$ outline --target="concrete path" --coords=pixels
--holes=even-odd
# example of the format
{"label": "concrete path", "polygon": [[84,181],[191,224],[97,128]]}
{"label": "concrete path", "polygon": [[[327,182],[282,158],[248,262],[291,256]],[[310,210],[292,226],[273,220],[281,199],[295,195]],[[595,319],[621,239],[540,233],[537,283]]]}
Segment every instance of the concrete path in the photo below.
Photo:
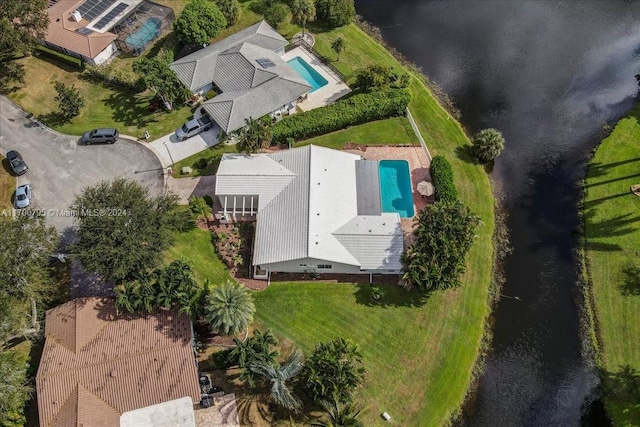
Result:
{"label": "concrete path", "polygon": [[180,204],[188,204],[189,198],[193,196],[200,197],[207,195],[213,197],[215,186],[215,176],[200,176],[202,177],[184,178],[178,178],[168,177],[167,182],[167,190],[172,193],[178,195]]}
{"label": "concrete path", "polygon": [[166,135],[148,143],[143,143],[155,153],[164,167],[168,167],[175,163],[201,151],[218,144],[218,140],[217,136],[220,131],[219,126],[215,126],[208,131],[202,133],[183,141],[178,141],[174,133]]}

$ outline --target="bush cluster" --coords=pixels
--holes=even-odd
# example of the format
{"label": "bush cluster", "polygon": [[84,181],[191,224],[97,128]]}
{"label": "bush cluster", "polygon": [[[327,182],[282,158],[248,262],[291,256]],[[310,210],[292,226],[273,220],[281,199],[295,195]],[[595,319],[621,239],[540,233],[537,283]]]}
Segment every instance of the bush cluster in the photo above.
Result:
{"label": "bush cluster", "polygon": [[454,183],[454,177],[452,168],[447,159],[440,155],[436,155],[432,160],[430,166],[432,179],[435,190],[436,201],[445,201],[452,202],[458,200],[458,193]]}
{"label": "bush cluster", "polygon": [[272,126],[273,142],[279,144],[286,143],[289,137],[297,140],[304,139],[331,132],[367,122],[402,115],[411,99],[409,92],[405,90],[386,90],[356,95],[329,105],[306,112],[287,117]]}
{"label": "bush cluster", "polygon": [[38,56],[45,56],[56,60],[71,66],[78,69],[83,69],[85,65],[83,60],[57,51],[41,45],[37,45],[34,52]]}
{"label": "bush cluster", "polygon": [[125,73],[120,70],[116,69],[109,65],[100,65],[96,66],[87,66],[83,74],[83,76],[92,81],[102,83],[108,86],[132,91],[135,93],[143,92],[146,88],[144,82],[136,75],[129,73]]}

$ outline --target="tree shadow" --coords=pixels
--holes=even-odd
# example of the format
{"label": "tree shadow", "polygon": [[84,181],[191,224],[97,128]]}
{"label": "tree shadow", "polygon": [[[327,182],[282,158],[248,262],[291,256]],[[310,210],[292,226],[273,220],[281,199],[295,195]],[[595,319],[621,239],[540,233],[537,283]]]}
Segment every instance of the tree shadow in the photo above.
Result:
{"label": "tree shadow", "polygon": [[[49,127],[53,127],[54,128],[71,122],[71,119],[59,112],[52,112],[45,114],[38,117],[38,120]],[[27,126],[29,125],[24,125]]]}
{"label": "tree shadow", "polygon": [[149,99],[120,91],[116,91],[103,101],[107,106],[111,108],[113,112],[112,117],[114,121],[122,123],[126,126],[136,126],[139,128],[147,127],[150,123],[158,123],[158,116],[163,113],[151,113],[148,111]]}
{"label": "tree shadow", "polygon": [[467,163],[474,164],[479,164],[476,158],[473,154],[471,145],[465,145],[463,146],[457,146],[454,151],[457,157],[461,160]]}
{"label": "tree shadow", "polygon": [[395,307],[422,307],[429,300],[430,293],[421,291],[415,288],[407,289],[397,285],[374,284],[384,292],[384,296],[379,301],[374,301],[372,297],[372,285],[364,284],[359,284],[355,294],[356,303],[370,307],[378,307],[382,308]]}
{"label": "tree shadow", "polygon": [[619,181],[626,180],[632,178],[640,177],[640,173],[636,173],[638,174],[634,174],[616,178],[611,179],[597,182],[595,183],[585,185],[585,188],[589,188],[597,186],[604,185]]}
{"label": "tree shadow", "polygon": [[623,277],[622,282],[619,286],[622,295],[629,296],[636,296],[640,295],[640,265],[636,264],[629,263],[623,267],[621,272]]}
{"label": "tree shadow", "polygon": [[589,164],[587,176],[588,178],[592,178],[596,177],[605,176],[611,168],[634,162],[640,161],[640,157],[636,157],[638,158],[629,159],[621,161],[605,164],[598,162],[594,162]]}
{"label": "tree shadow", "polygon": [[633,196],[633,195],[630,191],[626,191],[626,192],[621,193],[603,197],[597,199],[586,201],[584,204],[584,208],[587,209],[592,208],[597,205],[603,202],[617,198],[627,196]]}
{"label": "tree shadow", "polygon": [[595,238],[607,238],[626,235],[636,231],[639,224],[640,226],[640,216],[634,216],[630,213],[619,215],[610,219],[598,222],[592,220],[595,215],[596,211],[594,208],[585,213],[585,222],[589,229],[588,234],[590,239]]}
{"label": "tree shadow", "polygon": [[[600,373],[603,380],[604,392],[610,403],[623,420],[619,419],[617,421],[622,421],[621,425],[636,425],[634,422],[640,421],[640,373],[634,368],[627,364],[619,366],[618,372],[612,372],[604,371]],[[625,420],[631,421],[626,424]]]}

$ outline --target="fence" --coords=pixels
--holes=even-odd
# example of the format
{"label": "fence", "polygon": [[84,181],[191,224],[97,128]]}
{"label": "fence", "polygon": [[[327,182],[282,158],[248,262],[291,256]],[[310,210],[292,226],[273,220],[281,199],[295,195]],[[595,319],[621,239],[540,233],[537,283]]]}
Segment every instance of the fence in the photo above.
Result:
{"label": "fence", "polygon": [[325,65],[335,73],[342,81],[346,82],[346,76],[335,67],[331,64],[330,59],[322,55],[317,51],[307,42],[301,37],[299,37],[292,40],[293,44],[297,47],[302,46],[314,55]]}
{"label": "fence", "polygon": [[414,131],[414,132],[418,138],[422,147],[425,151],[429,162],[431,162],[432,158],[432,157],[420,132],[417,126],[409,109],[410,108],[406,108],[406,115]]}

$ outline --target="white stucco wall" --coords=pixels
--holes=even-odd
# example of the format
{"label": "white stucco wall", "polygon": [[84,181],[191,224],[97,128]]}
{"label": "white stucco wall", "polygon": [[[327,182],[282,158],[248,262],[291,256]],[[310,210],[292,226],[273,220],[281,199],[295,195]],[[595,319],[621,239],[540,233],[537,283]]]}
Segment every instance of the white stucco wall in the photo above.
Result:
{"label": "white stucco wall", "polygon": [[115,43],[111,43],[110,45],[105,48],[105,49],[92,59],[84,57],[83,58],[86,62],[92,65],[99,65],[104,63],[108,61],[111,57],[117,50]]}
{"label": "white stucco wall", "polygon": [[[324,273],[334,273],[357,274],[361,273],[359,266],[355,266],[317,259],[311,258],[306,258],[304,259],[268,264],[263,264],[259,267],[263,269],[267,269],[272,272],[301,273],[309,272]],[[318,269],[317,266],[322,264],[329,264],[333,267],[330,269]]]}

